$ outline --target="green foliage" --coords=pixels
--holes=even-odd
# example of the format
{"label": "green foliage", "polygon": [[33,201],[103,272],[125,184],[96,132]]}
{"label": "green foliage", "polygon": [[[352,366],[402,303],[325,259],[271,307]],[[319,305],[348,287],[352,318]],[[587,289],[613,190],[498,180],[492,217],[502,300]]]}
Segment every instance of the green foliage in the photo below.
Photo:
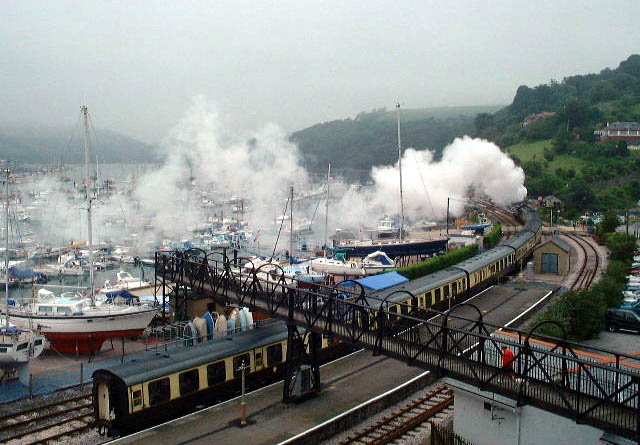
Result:
{"label": "green foliage", "polygon": [[477,254],[478,252],[478,246],[473,244],[427,260],[413,265],[395,269],[395,271],[411,280],[415,279],[437,272],[467,259]]}
{"label": "green foliage", "polygon": [[486,249],[490,249],[496,246],[500,241],[503,235],[502,230],[500,224],[495,224],[489,234],[484,237],[483,244]]}
{"label": "green foliage", "polygon": [[615,232],[615,231],[619,224],[618,216],[614,213],[608,211],[603,218],[601,222],[598,227],[598,234],[601,236],[605,234],[611,233]]}
{"label": "green foliage", "polygon": [[620,233],[610,233],[604,235],[605,243],[610,252],[610,259],[614,261],[620,261],[630,263],[637,248],[637,244],[636,240],[633,236]]}

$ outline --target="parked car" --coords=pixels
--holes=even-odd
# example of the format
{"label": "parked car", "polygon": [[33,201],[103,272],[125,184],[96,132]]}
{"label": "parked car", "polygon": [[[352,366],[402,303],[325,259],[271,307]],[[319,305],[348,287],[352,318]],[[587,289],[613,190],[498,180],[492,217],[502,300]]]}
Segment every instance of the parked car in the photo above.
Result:
{"label": "parked car", "polygon": [[606,315],[606,329],[611,332],[614,332],[620,329],[640,332],[640,316],[630,309],[608,309]]}
{"label": "parked car", "polygon": [[633,311],[635,314],[640,315],[640,300],[636,300],[632,302],[628,303],[626,298],[621,305],[619,309],[624,309]]}

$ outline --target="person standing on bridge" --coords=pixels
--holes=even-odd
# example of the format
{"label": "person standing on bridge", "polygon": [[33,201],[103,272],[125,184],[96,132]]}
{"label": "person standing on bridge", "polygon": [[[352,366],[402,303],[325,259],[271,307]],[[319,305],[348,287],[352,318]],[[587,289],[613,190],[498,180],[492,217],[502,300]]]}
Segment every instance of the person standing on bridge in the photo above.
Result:
{"label": "person standing on bridge", "polygon": [[506,345],[502,345],[502,371],[503,375],[508,377],[513,380],[515,377],[515,372],[513,368],[513,364],[515,356],[513,352]]}

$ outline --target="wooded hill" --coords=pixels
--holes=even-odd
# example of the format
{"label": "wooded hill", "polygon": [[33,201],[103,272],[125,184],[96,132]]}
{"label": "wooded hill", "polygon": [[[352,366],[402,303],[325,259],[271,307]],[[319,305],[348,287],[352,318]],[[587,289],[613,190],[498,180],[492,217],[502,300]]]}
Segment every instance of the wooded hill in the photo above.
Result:
{"label": "wooded hill", "polygon": [[[330,161],[335,168],[344,169],[359,169],[368,170],[375,165],[386,165],[397,161],[397,136],[396,111],[383,108],[358,114],[354,119],[350,118],[321,123],[291,134],[291,140],[297,143],[303,155],[307,167],[324,169]],[[481,106],[477,107],[450,107],[423,109],[401,109],[401,128],[402,146],[420,149],[430,148],[441,154],[442,148],[448,144],[456,137],[474,133],[474,118],[480,112],[489,113],[501,108],[497,106]]]}
{"label": "wooded hill", "polygon": [[[593,131],[612,121],[630,122],[640,121],[640,55],[632,55],[615,69],[605,68],[597,74],[575,75],[533,87],[519,86],[512,104],[495,113],[480,113],[475,121],[477,135],[495,142],[506,150],[525,170],[529,197],[556,195],[565,202],[566,217],[573,219],[586,210],[622,210],[634,207],[640,198],[640,181],[637,176],[640,169],[640,153],[628,150],[626,143],[596,143]],[[525,118],[532,113],[552,112],[556,114],[524,125]]]}
{"label": "wooded hill", "polygon": [[[51,163],[84,163],[84,141],[83,136],[79,131],[68,128],[57,128],[18,126],[2,126],[0,130],[0,159],[7,159],[24,163],[42,164]],[[92,146],[100,163],[152,162],[157,160],[153,147],[140,141],[112,131],[98,129],[93,140]]]}

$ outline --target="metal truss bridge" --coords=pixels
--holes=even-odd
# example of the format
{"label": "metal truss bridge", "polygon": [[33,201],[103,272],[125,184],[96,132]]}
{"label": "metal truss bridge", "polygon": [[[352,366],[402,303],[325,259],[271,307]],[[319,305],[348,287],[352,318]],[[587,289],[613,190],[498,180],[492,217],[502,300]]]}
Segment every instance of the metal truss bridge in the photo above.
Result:
{"label": "metal truss bridge", "polygon": [[[358,282],[339,283],[333,287],[317,286],[287,278],[279,265],[267,264],[249,269],[241,268],[237,259],[229,259],[226,255],[208,254],[194,249],[186,252],[156,252],[156,289],[162,289],[162,303],[174,297],[177,310],[191,298],[209,298],[223,305],[236,304],[287,322],[289,330],[286,373],[282,399],[286,402],[294,400],[293,387],[301,365],[311,366],[313,390],[321,390],[318,357],[322,336],[352,344],[434,372],[516,400],[521,405],[530,405],[638,441],[640,429],[640,364],[635,357],[576,344],[562,338],[546,337],[534,334],[540,323],[527,332],[489,324],[483,321],[481,310],[475,320],[455,315],[457,307],[474,305],[463,303],[445,313],[417,308],[417,297],[402,289],[383,300],[368,296]],[[515,378],[506,378],[501,368],[503,345],[514,351]],[[390,301],[395,295],[399,301],[411,300],[415,305],[405,305]]]}

